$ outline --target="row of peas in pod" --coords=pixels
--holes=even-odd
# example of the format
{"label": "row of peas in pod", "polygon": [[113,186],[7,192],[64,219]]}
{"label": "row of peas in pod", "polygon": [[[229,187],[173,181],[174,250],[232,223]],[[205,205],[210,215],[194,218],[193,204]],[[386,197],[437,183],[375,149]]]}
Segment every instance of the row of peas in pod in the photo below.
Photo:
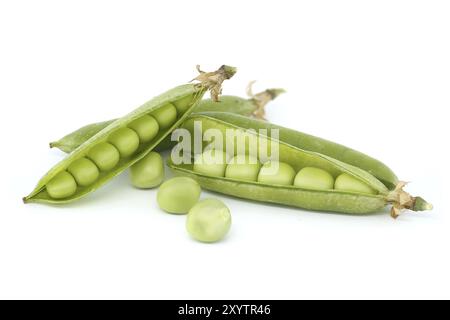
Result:
{"label": "row of peas in pod", "polygon": [[[106,140],[92,146],[87,152],[85,156],[74,161],[63,171],[50,180],[46,185],[46,190],[49,196],[54,199],[63,199],[69,197],[75,193],[78,188],[86,188],[95,183],[102,174],[106,174],[117,166],[122,159],[126,159],[132,157],[138,150],[142,146],[149,143],[158,136],[159,132],[168,128],[174,124],[178,116],[184,113],[190,105],[193,99],[193,96],[186,96],[179,100],[168,103],[161,107],[132,121],[126,125],[110,133]],[[140,175],[141,171],[149,167],[148,163],[157,163],[159,154],[151,153],[131,168],[131,172],[132,180],[134,185],[141,188],[152,187],[155,182],[148,181],[145,175]]]}
{"label": "row of peas in pod", "polygon": [[193,168],[194,172],[208,176],[219,177],[223,177],[238,180],[256,182],[264,184],[274,185],[293,186],[306,189],[319,190],[337,190],[371,194],[375,194],[378,192],[368,185],[346,173],[339,174],[335,179],[332,174],[323,169],[309,166],[304,167],[297,171],[289,163],[269,160],[261,164],[258,158],[248,154],[240,154],[232,156],[220,150],[210,149],[195,157]]}
{"label": "row of peas in pod", "polygon": [[[212,72],[204,72],[197,66],[199,74],[193,81],[197,83],[189,83],[175,87],[153,98],[121,118],[81,128],[86,130],[77,130],[68,139],[74,143],[64,150],[70,152],[68,156],[54,166],[41,178],[32,192],[23,198],[24,203],[31,203],[64,204],[80,199],[96,190],[129,167],[133,166],[148,155],[153,150],[178,126],[182,123],[208,90],[211,94],[212,100],[217,101],[223,81],[232,78],[237,68],[224,65]],[[136,178],[137,185],[148,184]]]}

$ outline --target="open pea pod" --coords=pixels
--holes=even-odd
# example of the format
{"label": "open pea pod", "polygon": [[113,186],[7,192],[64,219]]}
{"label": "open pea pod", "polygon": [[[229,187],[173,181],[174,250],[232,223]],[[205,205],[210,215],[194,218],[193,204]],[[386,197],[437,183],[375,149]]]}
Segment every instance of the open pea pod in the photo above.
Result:
{"label": "open pea pod", "polygon": [[[285,90],[274,88],[265,90],[254,95],[250,89],[249,93],[250,98],[245,98],[227,95],[221,96],[220,101],[215,101],[210,98],[201,100],[192,108],[192,113],[210,111],[228,112],[245,116],[252,116],[260,119],[265,113],[264,108],[267,103],[274,99]],[[50,143],[50,148],[58,148],[64,152],[69,153],[103,129],[118,119],[110,120],[86,125],[74,131],[55,141]],[[159,151],[170,149],[174,145],[171,141],[169,136],[154,148]]]}
{"label": "open pea pod", "polygon": [[386,165],[380,161],[361,152],[337,143],[318,137],[298,131],[262,121],[252,120],[238,115],[234,116],[226,116],[219,112],[210,112],[204,113],[209,117],[231,122],[238,126],[248,128],[250,127],[256,130],[261,129],[279,129],[280,140],[298,148],[323,154],[346,163],[360,168],[368,172],[384,183],[389,190],[394,190],[399,182],[395,173]]}
{"label": "open pea pod", "polygon": [[[195,136],[196,124],[200,124],[203,133],[210,129],[218,130],[223,138],[228,140],[227,130],[231,129],[245,131],[247,135],[258,137],[258,148],[277,143],[279,163],[283,163],[298,173],[301,169],[313,167],[329,175],[332,180],[336,180],[336,184],[323,189],[312,187],[300,187],[294,183],[289,184],[263,183],[258,178],[248,179],[240,179],[227,176],[229,163],[224,171],[216,170],[223,173],[217,175],[205,174],[205,171],[198,171],[193,163],[181,163],[173,160],[174,153],[180,151],[174,149],[168,162],[169,166],[175,173],[191,177],[198,181],[202,187],[217,192],[248,199],[292,206],[313,210],[328,211],[344,213],[359,214],[369,213],[378,211],[388,204],[393,204],[391,213],[394,218],[399,214],[400,210],[405,208],[417,211],[431,209],[431,205],[419,197],[412,197],[401,189],[405,185],[401,183],[392,191],[380,180],[363,168],[341,161],[323,153],[301,148],[299,139],[306,135],[264,122],[231,114],[206,112],[193,114],[183,123],[182,128],[187,130],[191,135]],[[351,187],[338,187],[338,182],[346,179],[352,183],[363,187],[358,190]],[[269,134],[271,129],[278,129],[279,136],[276,140]],[[314,145],[314,136],[305,136],[309,139],[308,146]],[[196,150],[191,146],[188,151]],[[225,141],[221,145],[225,145],[229,142]],[[356,157],[362,156],[356,152]],[[254,129],[249,132],[245,129]],[[235,148],[233,156],[237,153]]]}
{"label": "open pea pod", "polygon": [[208,73],[200,71],[200,75],[196,79],[201,83],[182,85],[174,88],[154,98],[129,114],[110,123],[79,146],[64,159],[52,168],[38,183],[35,189],[27,196],[22,199],[26,203],[33,202],[59,204],[74,201],[94,191],[127,168],[141,159],[146,155],[177,127],[183,122],[207,90],[211,90],[212,98],[217,99],[223,81],[232,77],[236,71],[234,67],[223,66],[216,71]]}

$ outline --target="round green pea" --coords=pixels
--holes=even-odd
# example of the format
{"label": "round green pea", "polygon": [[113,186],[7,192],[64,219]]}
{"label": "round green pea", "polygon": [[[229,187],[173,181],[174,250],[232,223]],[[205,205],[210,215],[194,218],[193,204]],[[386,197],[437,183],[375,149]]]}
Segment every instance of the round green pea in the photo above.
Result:
{"label": "round green pea", "polygon": [[152,112],[152,116],[155,118],[158,123],[160,128],[164,129],[169,127],[176,121],[177,115],[177,111],[174,105],[170,103]]}
{"label": "round green pea", "polygon": [[215,199],[206,199],[201,201],[200,201],[191,208],[187,216],[186,224],[186,228],[189,234],[195,239],[202,242],[216,242],[224,238],[230,229],[232,220],[230,211],[226,205],[222,201]]}
{"label": "round green pea", "polygon": [[334,187],[337,190],[347,191],[360,193],[373,194],[377,194],[376,190],[375,190],[365,183],[354,177],[346,173],[343,173],[337,177],[335,182]]}
{"label": "round green pea", "polygon": [[250,155],[237,155],[230,160],[226,168],[225,177],[240,180],[257,181],[258,173],[259,173],[260,165],[259,161],[254,157]]}
{"label": "round green pea", "polygon": [[[294,178],[296,174],[294,169],[288,164],[283,162],[267,161],[261,168],[258,175],[258,182],[267,184],[282,185],[292,185]],[[277,166],[278,164],[278,168],[276,171],[273,166]]]}
{"label": "round green pea", "polygon": [[334,179],[332,175],[323,169],[311,167],[305,167],[300,170],[295,177],[294,182],[294,186],[307,189],[320,190],[326,190],[333,189]]}
{"label": "round green pea", "polygon": [[144,115],[130,123],[128,127],[134,130],[137,134],[141,143],[145,143],[151,141],[157,134],[159,130],[159,125],[154,117],[148,115]]}
{"label": "round green pea", "polygon": [[68,172],[71,173],[78,185],[82,186],[86,186],[90,185],[98,179],[99,175],[99,170],[95,164],[90,160],[86,158],[80,158],[72,163],[67,169]]}
{"label": "round green pea", "polygon": [[160,187],[157,194],[157,201],[160,208],[167,212],[177,214],[186,214],[199,200],[201,189],[198,183],[193,179],[186,177],[175,177],[164,182]]}
{"label": "round green pea", "polygon": [[176,109],[180,115],[186,112],[187,110],[192,104],[193,97],[190,95],[187,96],[182,98],[174,102],[173,101],[173,105],[177,108]]}
{"label": "round green pea", "polygon": [[120,160],[120,156],[119,152],[112,144],[104,142],[99,144],[95,146],[89,151],[87,155],[96,165],[101,171],[108,171],[114,168]]}
{"label": "round green pea", "polygon": [[198,173],[210,176],[221,177],[225,176],[225,172],[227,165],[228,155],[224,152],[220,150],[209,149],[204,152],[200,155],[195,158],[194,163],[193,170]]}
{"label": "round green pea", "polygon": [[71,174],[66,171],[62,171],[54,177],[47,183],[46,188],[47,192],[51,198],[58,199],[66,198],[72,195],[76,192],[77,186],[76,182],[74,178]]}
{"label": "round green pea", "polygon": [[139,137],[137,133],[133,130],[129,128],[125,127],[121,128],[110,134],[108,141],[117,148],[119,152],[121,157],[129,157],[138,149],[139,145]]}
{"label": "round green pea", "polygon": [[130,178],[133,186],[137,187],[142,189],[153,188],[161,184],[164,178],[164,165],[163,160],[159,153],[155,152],[151,152],[139,161],[130,167]]}

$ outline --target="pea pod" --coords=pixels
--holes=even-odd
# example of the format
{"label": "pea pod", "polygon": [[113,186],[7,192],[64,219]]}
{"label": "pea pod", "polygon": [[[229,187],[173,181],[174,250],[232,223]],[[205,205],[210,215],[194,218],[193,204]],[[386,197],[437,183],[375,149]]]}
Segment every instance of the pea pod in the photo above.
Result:
{"label": "pea pod", "polygon": [[[35,189],[27,196],[22,199],[26,203],[33,202],[58,204],[71,202],[80,198],[97,189],[118,174],[144,157],[182,122],[188,115],[207,90],[211,91],[212,98],[216,100],[223,81],[232,77],[236,71],[234,67],[223,66],[216,71],[208,73],[200,71],[200,75],[196,78],[200,83],[182,85],[174,88],[154,98],[122,118],[115,120],[79,146],[67,157],[52,168],[38,183]],[[77,183],[77,176],[90,183],[84,185]],[[92,175],[96,175],[95,179],[91,179]],[[91,169],[96,166],[97,170]]]}
{"label": "pea pod", "polygon": [[231,122],[240,127],[257,129],[279,129],[280,139],[293,146],[309,151],[320,153],[354,166],[358,167],[368,172],[384,183],[389,190],[394,190],[399,181],[395,173],[390,168],[380,161],[360,152],[337,143],[311,135],[287,128],[266,122],[249,119],[245,117],[235,116],[225,116],[218,112],[204,112],[208,117]]}
{"label": "pea pod", "polygon": [[[199,101],[194,107],[192,113],[219,110],[222,112],[226,112],[238,114],[245,116],[252,116],[260,118],[265,114],[264,108],[267,103],[274,99],[285,90],[276,88],[268,89],[256,94],[251,93],[251,88],[249,85],[249,99],[235,96],[221,96],[220,101],[215,101],[209,98]],[[70,153],[83,143],[116,120],[112,119],[107,121],[89,124],[78,129],[66,135],[60,139],[49,144],[51,148],[55,147],[67,153]],[[170,149],[173,144],[168,136],[155,149],[159,151]]]}
{"label": "pea pod", "polygon": [[[403,191],[404,183],[398,183],[396,188],[391,190],[380,180],[361,166],[356,166],[336,159],[323,152],[318,152],[301,147],[303,138],[308,138],[307,147],[314,146],[316,138],[319,146],[323,140],[253,119],[231,114],[219,113],[199,113],[191,115],[181,126],[193,135],[195,130],[194,121],[200,121],[203,130],[214,128],[222,133],[222,137],[227,137],[226,130],[231,129],[244,130],[248,127],[257,131],[248,133],[255,136],[265,145],[277,143],[279,147],[279,161],[286,164],[297,172],[306,167],[314,167],[319,172],[326,172],[325,180],[339,178],[340,183],[332,189],[325,187],[314,188],[298,183],[291,185],[273,184],[251,178],[240,179],[235,176],[227,175],[228,164],[224,176],[220,174],[216,176],[205,174],[206,170],[197,170],[193,164],[188,163],[176,164],[171,158],[168,162],[169,166],[175,173],[196,179],[203,188],[237,197],[298,207],[313,210],[327,211],[356,214],[364,214],[378,211],[388,204],[393,204],[391,213],[394,218],[399,214],[400,210],[405,208],[417,211],[431,209],[431,205],[419,197],[415,198]],[[258,129],[279,129],[279,135],[278,139],[258,133]],[[355,157],[360,157],[365,155],[354,152]],[[328,151],[326,147],[320,146],[322,150]],[[248,173],[250,169],[239,171]]]}

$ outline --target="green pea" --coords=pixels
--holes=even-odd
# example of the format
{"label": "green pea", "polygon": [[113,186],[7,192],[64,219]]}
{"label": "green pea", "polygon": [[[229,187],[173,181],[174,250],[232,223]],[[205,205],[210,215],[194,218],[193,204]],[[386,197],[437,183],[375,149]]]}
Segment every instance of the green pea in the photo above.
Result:
{"label": "green pea", "polygon": [[197,202],[200,196],[201,189],[198,183],[193,179],[186,177],[176,177],[164,182],[160,187],[157,194],[157,201],[161,209],[167,212],[177,214],[186,214]]}
{"label": "green pea", "polygon": [[161,184],[164,178],[164,165],[163,160],[159,153],[155,152],[151,152],[139,161],[130,167],[130,175],[131,181],[133,186],[144,189],[153,188]]}
{"label": "green pea", "polygon": [[319,168],[309,167],[305,167],[300,170],[295,177],[294,186],[306,189],[321,190],[326,190],[333,189],[334,180],[331,174],[324,170]]}
{"label": "green pea", "polygon": [[189,95],[190,96],[186,96],[174,102],[173,103],[176,108],[177,112],[181,114],[185,113],[187,110],[192,104],[193,97]]}
{"label": "green pea", "polygon": [[225,171],[227,166],[228,155],[224,152],[220,150],[215,150],[211,149],[204,152],[200,155],[195,158],[194,163],[193,170],[198,173],[210,176],[222,177],[225,175]]}
{"label": "green pea", "polygon": [[250,155],[237,155],[229,161],[228,165],[227,165],[225,173],[225,177],[240,180],[256,181],[259,173],[260,165],[259,161],[254,157]]}
{"label": "green pea", "polygon": [[202,242],[216,242],[224,238],[230,229],[232,221],[230,211],[226,205],[222,201],[215,199],[207,199],[200,201],[191,208],[187,216],[186,227],[189,234],[195,239]]}
{"label": "green pea", "polygon": [[62,171],[54,177],[47,183],[46,188],[47,192],[51,198],[56,199],[60,199],[68,197],[72,195],[76,192],[77,186],[76,182],[74,178],[71,174],[66,171]]}
{"label": "green pea", "polygon": [[120,160],[120,156],[119,152],[113,145],[109,143],[103,142],[95,146],[89,151],[87,156],[94,162],[101,171],[108,171],[114,168]]}
{"label": "green pea", "polygon": [[82,186],[86,186],[90,185],[98,179],[99,175],[99,170],[95,164],[90,160],[86,158],[80,158],[72,163],[66,170],[71,173],[78,185]]}
{"label": "green pea", "polygon": [[135,120],[127,126],[132,129],[136,132],[139,137],[141,143],[145,143],[151,141],[157,134],[159,130],[159,126],[157,121],[151,116],[147,115],[143,115],[143,116]]}
{"label": "green pea", "polygon": [[135,131],[129,128],[125,127],[114,132],[110,135],[108,140],[112,144],[117,148],[119,152],[121,157],[127,157],[131,155],[138,149],[139,145],[139,137]]}
{"label": "green pea", "polygon": [[[282,162],[275,163],[274,161],[267,161],[261,168],[258,175],[258,182],[267,184],[284,185],[292,185],[294,178],[296,174],[294,169],[289,164]],[[275,169],[271,167],[276,165],[278,165],[278,170],[274,171]]]}
{"label": "green pea", "polygon": [[163,129],[170,127],[176,120],[177,115],[177,111],[174,105],[170,103],[160,108],[159,108],[152,112],[152,116],[155,118],[158,123],[160,128]]}
{"label": "green pea", "polygon": [[346,173],[343,173],[337,177],[334,186],[335,189],[338,190],[353,192],[369,194],[378,194],[375,190],[365,183],[350,175]]}

